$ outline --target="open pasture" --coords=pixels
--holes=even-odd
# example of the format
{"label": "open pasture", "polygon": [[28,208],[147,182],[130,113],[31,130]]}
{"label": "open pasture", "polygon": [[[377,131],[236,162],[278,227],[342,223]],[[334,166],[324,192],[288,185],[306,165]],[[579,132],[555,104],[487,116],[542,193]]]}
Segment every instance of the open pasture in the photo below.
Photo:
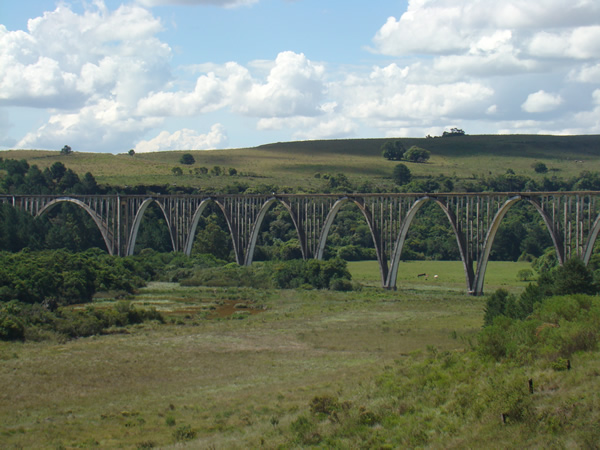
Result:
{"label": "open pasture", "polygon": [[[410,290],[440,291],[451,291],[459,293],[466,293],[466,279],[462,263],[458,261],[401,261],[399,268],[397,282],[397,286],[400,291]],[[531,269],[531,264],[527,262],[490,261],[487,266],[484,289],[484,293],[491,293],[500,287],[514,293],[520,293],[530,281],[519,281],[516,276],[520,270]],[[355,281],[371,286],[380,286],[379,264],[375,261],[361,261],[357,262],[349,262],[348,267]]]}
{"label": "open pasture", "polygon": [[[0,400],[0,440],[5,448],[56,447],[142,448],[171,446],[190,437],[194,447],[243,448],[264,446],[270,449],[286,442],[283,433],[316,395],[359,397],[385,365],[431,346],[444,350],[462,349],[482,325],[483,299],[466,296],[458,289],[421,285],[413,289],[391,292],[368,286],[357,292],[304,291],[182,287],[172,283],[153,283],[140,291],[133,301],[138,306],[153,306],[165,313],[167,324],[144,324],[106,335],[63,342],[0,343],[0,379],[4,387]],[[370,264],[356,265],[350,269],[367,282]],[[98,299],[97,307],[110,300]]]}

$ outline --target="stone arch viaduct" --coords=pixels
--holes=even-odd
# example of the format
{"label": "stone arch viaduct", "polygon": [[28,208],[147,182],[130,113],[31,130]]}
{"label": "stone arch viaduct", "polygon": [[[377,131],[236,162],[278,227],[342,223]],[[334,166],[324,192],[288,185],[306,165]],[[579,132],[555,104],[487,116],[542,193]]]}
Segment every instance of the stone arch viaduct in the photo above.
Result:
{"label": "stone arch viaduct", "polygon": [[529,202],[541,215],[552,239],[559,264],[576,255],[588,264],[600,227],[600,192],[557,192],[382,194],[300,194],[228,195],[68,195],[63,196],[41,195],[1,195],[0,200],[37,217],[45,213],[58,204],[65,202],[76,204],[87,212],[98,226],[110,255],[132,255],[143,214],[151,203],[157,204],[165,217],[174,250],[190,254],[198,223],[207,205],[214,203],[220,208],[226,220],[238,264],[251,265],[260,228],[267,211],[278,202],[289,212],[297,233],[303,257],[322,259],[330,227],[342,205],[349,202],[359,208],[370,230],[379,263],[382,287],[391,289],[395,288],[404,244],[412,222],[420,208],[427,202],[434,202],[444,213],[454,233],[464,268],[468,293],[475,295],[482,294],[487,263],[495,236],[502,219],[511,207],[518,202]]}

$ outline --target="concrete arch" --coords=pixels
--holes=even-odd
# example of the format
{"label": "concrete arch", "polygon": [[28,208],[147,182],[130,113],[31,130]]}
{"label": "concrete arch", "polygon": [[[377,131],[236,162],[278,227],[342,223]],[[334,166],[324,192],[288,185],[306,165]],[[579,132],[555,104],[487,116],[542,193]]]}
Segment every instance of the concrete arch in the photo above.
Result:
{"label": "concrete arch", "polygon": [[416,200],[410,208],[401,224],[399,232],[393,251],[391,258],[391,264],[385,286],[389,288],[395,288],[397,276],[400,258],[406,238],[408,230],[418,210],[423,206],[425,202],[429,200],[429,197],[423,197]]}
{"label": "concrete arch", "polygon": [[533,205],[542,217],[550,234],[555,248],[558,261],[560,265],[564,264],[565,260],[565,252],[560,238],[555,232],[552,219],[544,209],[538,201],[531,198],[525,198],[529,203]]}
{"label": "concrete arch", "polygon": [[200,204],[197,208],[193,215],[188,236],[187,235],[184,247],[184,253],[188,256],[192,255],[191,254],[193,243],[195,236],[197,227],[200,219],[204,211],[210,202],[214,201],[209,198],[202,200]]}
{"label": "concrete arch", "polygon": [[456,219],[452,211],[441,201],[435,197],[431,196],[425,196],[417,199],[410,208],[402,222],[393,252],[390,271],[385,286],[389,289],[395,288],[400,259],[401,255],[408,231],[419,209],[428,201],[433,201],[440,207],[447,217],[455,235],[465,274],[467,287],[470,292],[474,277],[473,267],[467,252],[467,248],[464,236],[459,229]]}
{"label": "concrete arch", "polygon": [[270,197],[264,202],[254,223],[246,251],[244,264],[248,266],[252,263],[259,232],[265,217],[267,213],[274,203],[278,202],[284,206],[290,215],[298,236],[302,253],[304,259],[306,259],[305,246],[304,240],[296,217],[290,204],[276,197]]}
{"label": "concrete arch", "polygon": [[215,203],[221,210],[224,216],[232,239],[232,243],[237,264],[242,265],[243,263],[243,249],[241,249],[239,244],[238,235],[234,227],[232,218],[228,212],[226,207],[224,203],[220,202],[219,200],[213,199]]}
{"label": "concrete arch", "polygon": [[582,258],[585,265],[587,266],[591,258],[592,253],[594,245],[597,239],[597,237],[600,231],[600,213],[595,220],[590,230],[590,233],[586,242],[584,249]]}
{"label": "concrete arch", "polygon": [[[551,217],[546,212],[538,201],[521,195],[515,195],[507,200],[496,213],[486,234],[482,251],[477,262],[477,270],[472,291],[473,295],[482,295],[483,291],[485,275],[490,254],[493,243],[501,222],[510,208],[520,201],[525,201],[533,205],[542,218],[547,228],[550,235],[557,254],[557,258],[562,266],[564,262],[564,250],[562,247],[560,238],[556,234],[554,230]],[[600,231],[600,216],[596,219]]]}
{"label": "concrete arch", "polygon": [[352,202],[357,206],[365,218],[371,234],[375,248],[377,257],[380,267],[380,271],[382,282],[385,286],[388,274],[388,270],[386,258],[382,250],[380,241],[370,212],[366,206],[360,202],[348,196],[344,196],[336,201],[329,212],[326,218],[322,228],[316,253],[314,258],[316,259],[322,260],[326,243],[330,228],[341,207],[347,202]]}
{"label": "concrete arch", "polygon": [[94,221],[100,232],[107,248],[108,254],[113,255],[113,247],[108,230],[102,222],[101,218],[87,205],[80,200],[68,197],[63,197],[52,200],[40,209],[35,217],[39,217],[54,208],[58,203],[72,203],[84,209]]}
{"label": "concrete arch", "polygon": [[482,252],[477,263],[477,268],[474,285],[472,291],[474,295],[482,295],[485,275],[492,245],[500,224],[502,220],[510,208],[521,199],[521,196],[515,196],[508,199],[496,213],[486,234]]}
{"label": "concrete arch", "polygon": [[138,232],[144,214],[149,205],[153,202],[156,202],[162,212],[168,227],[173,250],[175,251],[176,247],[172,229],[168,216],[162,204],[154,198],[147,198],[141,204],[136,213],[127,242],[127,247],[125,255],[129,256],[133,255]]}

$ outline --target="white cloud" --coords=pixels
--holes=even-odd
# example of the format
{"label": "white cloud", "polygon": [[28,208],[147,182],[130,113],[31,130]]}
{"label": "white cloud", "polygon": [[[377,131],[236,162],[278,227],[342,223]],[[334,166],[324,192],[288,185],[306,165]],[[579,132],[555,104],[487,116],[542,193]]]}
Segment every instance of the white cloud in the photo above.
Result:
{"label": "white cloud", "polygon": [[[279,117],[314,116],[322,113],[322,104],[325,89],[323,66],[312,63],[302,54],[287,51],[279,54],[271,64],[265,81],[254,78],[248,69],[234,62],[219,66],[213,65],[197,66],[197,69],[207,68],[212,70],[197,79],[195,89],[189,92],[182,91],[170,92],[155,92],[140,100],[137,113],[144,115],[148,114],[158,116],[191,116],[216,110],[227,106],[237,113],[253,117]],[[265,68],[265,61],[260,65]]]}
{"label": "white cloud", "polygon": [[586,65],[573,69],[569,74],[569,79],[575,81],[586,83],[600,83],[600,63],[593,65]]}
{"label": "white cloud", "polygon": [[312,127],[298,131],[293,135],[293,139],[305,140],[306,139],[334,139],[349,138],[355,136],[359,126],[353,121],[342,116],[337,116],[326,120],[314,120],[314,123]]}
{"label": "white cloud", "polygon": [[339,97],[344,111],[349,117],[358,118],[366,121],[377,120],[396,120],[400,119],[419,120],[433,120],[450,115],[459,115],[475,110],[484,111],[489,105],[489,100],[493,94],[493,90],[483,84],[462,82],[436,85],[412,83],[407,83],[404,79],[407,72],[394,65],[384,68],[374,68],[369,77],[362,78],[351,75],[342,86],[335,87],[337,97]]}
{"label": "white cloud", "polygon": [[136,0],[141,4],[148,7],[151,7],[167,5],[186,5],[190,6],[203,5],[210,5],[228,8],[233,8],[243,6],[249,6],[258,2],[260,0]]}
{"label": "white cloud", "polygon": [[320,104],[324,97],[324,67],[308,60],[304,54],[298,54],[290,51],[286,51],[278,54],[274,64],[268,75],[266,83],[255,82],[248,91],[232,101],[233,110],[242,114],[251,116],[266,117],[314,116],[320,113]]}
{"label": "white cloud", "polygon": [[540,91],[530,94],[521,106],[523,110],[529,113],[537,113],[553,111],[563,103],[563,100],[561,96],[557,94],[548,93],[541,89]]}
{"label": "white cloud", "polygon": [[153,139],[140,141],[135,147],[135,151],[140,153],[147,152],[154,152],[172,150],[201,150],[222,148],[226,146],[228,140],[225,128],[220,124],[215,124],[207,134],[198,134],[195,130],[185,129],[180,130],[170,133],[167,131],[163,131]]}
{"label": "white cloud", "polygon": [[600,53],[600,27],[595,19],[600,16],[600,3],[593,0],[574,2],[567,0],[542,0],[534,2],[527,0],[511,0],[500,2],[493,0],[410,0],[407,11],[398,19],[390,17],[373,38],[376,51],[387,55],[400,56],[412,54],[447,55],[505,55],[494,59],[496,63],[503,60],[511,65],[528,69],[530,64],[518,63],[526,55],[528,60],[546,57],[583,59],[597,57]]}
{"label": "white cloud", "polygon": [[528,49],[531,55],[538,57],[587,59],[600,57],[600,26],[591,26],[587,27],[583,27],[557,33],[542,31],[536,34],[532,39]]}
{"label": "white cloud", "polygon": [[123,147],[130,147],[129,143],[138,135],[160,124],[159,120],[149,117],[139,117],[131,115],[130,109],[115,100],[102,99],[92,105],[84,107],[72,113],[57,113],[52,115],[46,124],[39,127],[37,131],[30,132],[17,143],[18,148],[31,148],[56,149],[68,144],[78,151],[90,151],[99,149],[115,153],[123,151]]}

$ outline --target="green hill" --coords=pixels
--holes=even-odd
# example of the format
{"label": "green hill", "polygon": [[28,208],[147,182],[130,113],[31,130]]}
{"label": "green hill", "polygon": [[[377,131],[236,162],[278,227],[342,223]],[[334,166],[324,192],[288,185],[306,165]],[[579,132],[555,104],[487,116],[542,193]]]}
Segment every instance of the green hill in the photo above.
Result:
{"label": "green hill", "polygon": [[[209,186],[218,188],[237,182],[252,186],[260,184],[274,185],[283,190],[287,187],[318,190],[326,184],[321,175],[343,173],[356,185],[369,181],[374,188],[392,186],[391,175],[396,162],[385,160],[381,155],[381,147],[388,139],[344,139],[274,143],[252,148],[200,151],[183,150],[137,154],[135,156],[77,152],[65,156],[56,151],[14,150],[0,152],[0,157],[25,160],[44,169],[58,160],[81,175],[89,171],[102,183],[118,185],[157,184],[176,184],[180,186]],[[467,136],[424,138],[405,138],[399,139],[407,149],[415,145],[431,151],[431,159],[425,164],[406,163],[415,177],[443,175],[463,179],[502,174],[510,168],[517,174],[540,178],[545,175],[536,174],[532,166],[539,161],[549,168],[549,176],[568,178],[578,176],[583,170],[600,171],[600,135],[567,136],[517,135],[465,135]],[[214,166],[236,169],[237,176],[215,176],[199,174],[201,167],[211,170]],[[192,153],[196,163],[188,167],[179,163],[182,153]],[[175,176],[171,170],[175,167],[182,167],[183,175]]]}

